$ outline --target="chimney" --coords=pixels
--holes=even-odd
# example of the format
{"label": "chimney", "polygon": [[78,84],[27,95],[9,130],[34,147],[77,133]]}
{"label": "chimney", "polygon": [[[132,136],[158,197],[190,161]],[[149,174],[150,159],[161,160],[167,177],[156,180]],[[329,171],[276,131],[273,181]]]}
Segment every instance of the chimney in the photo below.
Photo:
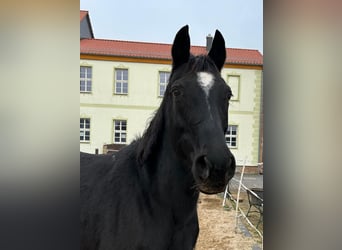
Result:
{"label": "chimney", "polygon": [[208,36],[206,38],[206,50],[209,51],[210,51],[212,45],[213,39],[213,38],[209,33]]}

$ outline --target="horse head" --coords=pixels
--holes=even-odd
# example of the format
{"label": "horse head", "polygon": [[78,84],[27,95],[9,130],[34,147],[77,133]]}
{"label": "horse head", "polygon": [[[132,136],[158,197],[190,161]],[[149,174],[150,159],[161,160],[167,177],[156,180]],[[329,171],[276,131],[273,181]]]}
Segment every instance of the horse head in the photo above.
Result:
{"label": "horse head", "polygon": [[220,32],[216,30],[211,49],[207,55],[197,56],[190,55],[190,38],[188,32],[188,26],[184,26],[176,35],[172,48],[173,67],[165,94],[164,99],[166,106],[167,117],[165,121],[170,138],[172,138],[172,144],[179,158],[190,168],[197,187],[202,192],[210,194],[222,192],[230,179],[232,178],[235,172],[235,159],[226,144],[225,135],[228,125],[228,107],[230,98],[232,95],[231,89],[222,78],[220,72],[224,64],[226,57],[225,41]]}

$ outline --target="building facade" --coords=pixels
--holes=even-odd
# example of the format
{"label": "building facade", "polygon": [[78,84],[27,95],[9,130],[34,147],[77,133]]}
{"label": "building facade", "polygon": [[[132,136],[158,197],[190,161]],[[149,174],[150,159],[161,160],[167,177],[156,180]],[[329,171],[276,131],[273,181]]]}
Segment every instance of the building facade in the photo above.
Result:
{"label": "building facade", "polygon": [[[148,43],[98,39],[90,38],[81,38],[80,69],[80,150],[89,153],[105,153],[110,149],[118,149],[127,144],[142,134],[161,103],[171,69],[171,44]],[[230,102],[229,113],[229,128],[226,134],[227,144],[236,158],[239,166],[245,158],[247,166],[256,166],[260,160],[260,141],[262,90],[262,56],[258,50],[237,49],[227,48],[227,59],[221,74],[223,78],[232,89],[233,97]],[[194,54],[206,54],[206,46],[192,46],[190,51]],[[82,17],[87,17],[88,13]]]}

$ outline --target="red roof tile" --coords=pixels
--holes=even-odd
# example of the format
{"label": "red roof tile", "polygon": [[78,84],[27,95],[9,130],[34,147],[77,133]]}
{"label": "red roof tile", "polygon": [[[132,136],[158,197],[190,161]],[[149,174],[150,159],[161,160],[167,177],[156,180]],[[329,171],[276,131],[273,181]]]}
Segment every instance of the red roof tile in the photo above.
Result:
{"label": "red roof tile", "polygon": [[[101,55],[108,56],[119,56],[140,58],[159,59],[171,59],[171,44],[152,43],[142,42],[123,41],[115,40],[91,39],[83,39],[80,44],[81,54]],[[231,48],[227,48],[227,56],[226,63],[233,64],[256,65],[263,65],[263,57],[261,53],[257,50],[243,49]],[[191,53],[195,55],[206,54],[206,48],[203,46],[191,46]]]}
{"label": "red roof tile", "polygon": [[88,15],[88,11],[86,11],[80,10],[80,20],[81,22],[83,18],[87,15]]}

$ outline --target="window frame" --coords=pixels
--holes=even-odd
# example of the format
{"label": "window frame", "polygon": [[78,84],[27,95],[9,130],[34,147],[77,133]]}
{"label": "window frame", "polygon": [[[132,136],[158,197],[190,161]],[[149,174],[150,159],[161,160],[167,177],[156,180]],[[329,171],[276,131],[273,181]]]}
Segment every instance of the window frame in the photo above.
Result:
{"label": "window frame", "polygon": [[[230,100],[231,101],[239,102],[240,100],[240,91],[241,79],[241,75],[239,74],[228,74],[227,77],[227,83],[232,90],[233,94],[233,95]],[[237,87],[236,88],[231,85],[233,84],[229,82],[229,78],[231,77],[237,77],[238,79],[237,83]],[[237,90],[237,93],[233,91],[236,90]]]}
{"label": "window frame", "polygon": [[[88,66],[80,65],[80,93],[92,93],[92,84],[93,80],[92,79],[93,75],[92,66]],[[81,89],[81,82],[84,81],[84,90]],[[82,68],[86,69],[85,70],[84,75],[84,77],[82,77]],[[88,77],[89,75],[88,71],[90,70],[90,77]]]}
{"label": "window frame", "polygon": [[[165,93],[167,86],[168,85],[171,72],[167,71],[159,71],[158,76],[158,97],[163,97]],[[164,80],[162,83],[162,74],[168,75],[168,77],[163,79]],[[161,89],[162,85],[164,87],[164,91],[162,95],[161,93]]]}
{"label": "window frame", "polygon": [[[230,125],[228,125],[227,131],[225,133],[225,138],[227,146],[231,149],[237,149],[238,147],[238,136],[239,126],[234,124]],[[233,134],[233,130],[228,128],[235,128],[235,134]],[[232,145],[233,141],[233,137],[235,140],[235,145]]]}
{"label": "window frame", "polygon": [[[90,142],[91,138],[91,119],[86,117],[81,117],[80,120],[80,142],[85,143],[86,143]],[[86,127],[86,120],[90,121],[89,122],[89,128]],[[87,141],[86,137],[86,133],[88,132],[89,136],[88,134],[89,139]],[[81,139],[81,134],[83,131],[83,139]],[[85,121],[82,123],[81,119]],[[83,127],[82,125],[83,123]]]}
{"label": "window frame", "polygon": [[[117,95],[128,95],[129,79],[129,73],[127,68],[115,68],[114,71],[114,94]],[[127,79],[128,80],[124,79],[124,71],[128,72],[127,73]],[[117,86],[119,83],[121,84],[120,90],[118,93],[117,89]],[[121,71],[121,79],[118,79],[118,72]],[[128,86],[127,87],[127,92],[124,92],[124,85]]]}
{"label": "window frame", "polygon": [[[122,144],[126,145],[127,143],[127,120],[123,119],[113,119],[113,140],[112,140],[114,144]],[[120,124],[118,124],[119,128],[120,129],[117,129],[116,122],[120,122]],[[123,129],[122,121],[123,122],[125,122],[125,129]],[[116,136],[117,133],[119,133],[119,137]],[[116,141],[116,138],[119,138],[119,141]],[[123,142],[122,140],[124,137],[125,141]],[[125,134],[125,137],[121,136],[124,134]]]}

